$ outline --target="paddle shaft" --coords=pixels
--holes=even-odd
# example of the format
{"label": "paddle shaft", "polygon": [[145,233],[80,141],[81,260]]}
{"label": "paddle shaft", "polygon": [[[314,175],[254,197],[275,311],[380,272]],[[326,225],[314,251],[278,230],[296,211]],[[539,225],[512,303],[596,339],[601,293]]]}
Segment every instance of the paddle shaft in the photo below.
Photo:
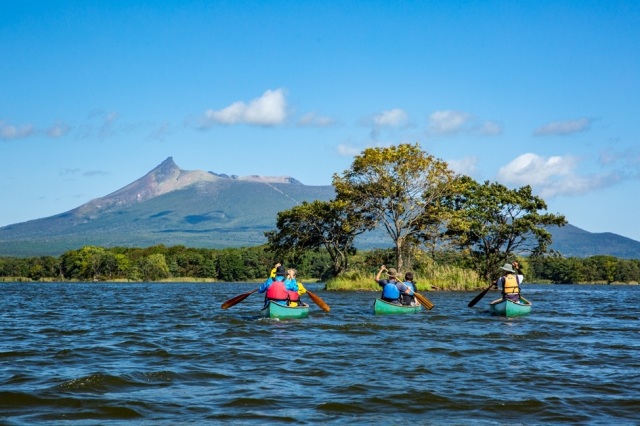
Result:
{"label": "paddle shaft", "polygon": [[479,302],[494,285],[495,284],[492,284],[484,290],[471,301],[468,305],[468,307],[472,307]]}
{"label": "paddle shaft", "polygon": [[230,299],[223,303],[221,306],[222,309],[226,309],[233,306],[238,303],[242,301],[252,294],[259,290],[257,289],[253,290],[253,291],[241,294]]}

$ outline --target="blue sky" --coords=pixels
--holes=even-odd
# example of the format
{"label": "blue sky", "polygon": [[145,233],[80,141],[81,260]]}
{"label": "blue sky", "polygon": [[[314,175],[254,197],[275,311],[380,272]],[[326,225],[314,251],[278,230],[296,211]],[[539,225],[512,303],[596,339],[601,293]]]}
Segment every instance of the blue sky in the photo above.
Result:
{"label": "blue sky", "polygon": [[497,181],[513,188],[528,184],[548,203],[548,212],[564,214],[570,223],[591,232],[614,232],[640,241],[640,228],[636,219],[640,206],[640,1],[237,1],[4,1],[0,2],[0,150],[3,165],[0,174],[0,226],[58,214],[112,192],[143,176],[169,156],[183,169],[240,175],[291,176],[308,185],[329,185],[333,174],[349,169],[354,156],[367,147],[417,142],[428,153],[448,162],[453,169],[479,180]]}

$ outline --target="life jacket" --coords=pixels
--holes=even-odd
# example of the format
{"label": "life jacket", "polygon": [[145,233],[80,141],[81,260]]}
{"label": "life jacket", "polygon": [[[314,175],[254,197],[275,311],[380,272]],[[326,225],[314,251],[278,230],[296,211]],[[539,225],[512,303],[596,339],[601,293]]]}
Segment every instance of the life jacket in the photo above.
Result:
{"label": "life jacket", "polygon": [[396,284],[395,280],[394,282],[389,282],[383,287],[382,296],[383,300],[392,301],[398,300],[400,297],[400,293],[396,285]]}
{"label": "life jacket", "polygon": [[271,284],[266,291],[265,298],[270,300],[279,301],[286,301],[290,298],[286,289],[283,281],[278,281],[274,280]]}
{"label": "life jacket", "polygon": [[298,293],[297,291],[287,290],[286,291],[288,295],[289,301],[294,302],[299,302],[300,298]]}
{"label": "life jacket", "polygon": [[509,274],[504,277],[503,294],[520,294],[519,282],[518,277],[513,274]]}
{"label": "life jacket", "polygon": [[[401,303],[404,305],[415,305],[415,297],[416,296],[403,293],[401,295]],[[403,283],[413,291],[415,292],[415,284],[409,281],[407,281]]]}

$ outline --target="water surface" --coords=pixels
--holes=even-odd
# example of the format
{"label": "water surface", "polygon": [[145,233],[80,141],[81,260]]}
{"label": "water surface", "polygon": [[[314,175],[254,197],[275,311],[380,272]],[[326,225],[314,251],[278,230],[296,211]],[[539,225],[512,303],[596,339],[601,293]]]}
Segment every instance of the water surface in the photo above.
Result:
{"label": "water surface", "polygon": [[423,293],[436,307],[415,315],[373,316],[372,305],[376,292],[324,292],[320,283],[307,286],[333,308],[328,314],[313,305],[309,319],[281,321],[258,318],[263,296],[256,293],[226,311],[219,308],[226,299],[257,288],[257,284],[199,283],[86,284],[82,283],[9,283],[0,285],[0,420],[6,425],[57,424],[215,424],[314,423],[333,424],[502,424],[640,424],[640,318],[638,286],[563,286],[524,284],[524,295],[534,303],[531,316],[511,319],[490,316],[487,305],[498,293],[490,293],[472,309],[466,306],[478,293],[445,292]]}

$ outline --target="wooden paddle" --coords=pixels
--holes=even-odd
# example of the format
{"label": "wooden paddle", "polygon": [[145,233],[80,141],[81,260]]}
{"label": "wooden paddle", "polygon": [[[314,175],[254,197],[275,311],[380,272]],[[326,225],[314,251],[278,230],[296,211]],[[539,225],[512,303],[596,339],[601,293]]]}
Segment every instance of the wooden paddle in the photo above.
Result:
{"label": "wooden paddle", "polygon": [[434,304],[425,297],[422,295],[414,291],[414,295],[418,300],[423,307],[429,310],[431,310],[434,306]]}
{"label": "wooden paddle", "polygon": [[241,294],[230,299],[223,303],[221,306],[222,309],[226,309],[233,306],[238,303],[245,299],[252,294],[257,291],[259,290],[257,289],[254,290],[246,293]]}
{"label": "wooden paddle", "polygon": [[484,290],[471,301],[468,305],[468,307],[472,307],[479,302],[494,285],[493,282],[491,285]]}
{"label": "wooden paddle", "polygon": [[330,307],[317,295],[306,289],[306,292],[312,300],[315,303],[322,309],[327,312],[329,312],[330,311]]}

